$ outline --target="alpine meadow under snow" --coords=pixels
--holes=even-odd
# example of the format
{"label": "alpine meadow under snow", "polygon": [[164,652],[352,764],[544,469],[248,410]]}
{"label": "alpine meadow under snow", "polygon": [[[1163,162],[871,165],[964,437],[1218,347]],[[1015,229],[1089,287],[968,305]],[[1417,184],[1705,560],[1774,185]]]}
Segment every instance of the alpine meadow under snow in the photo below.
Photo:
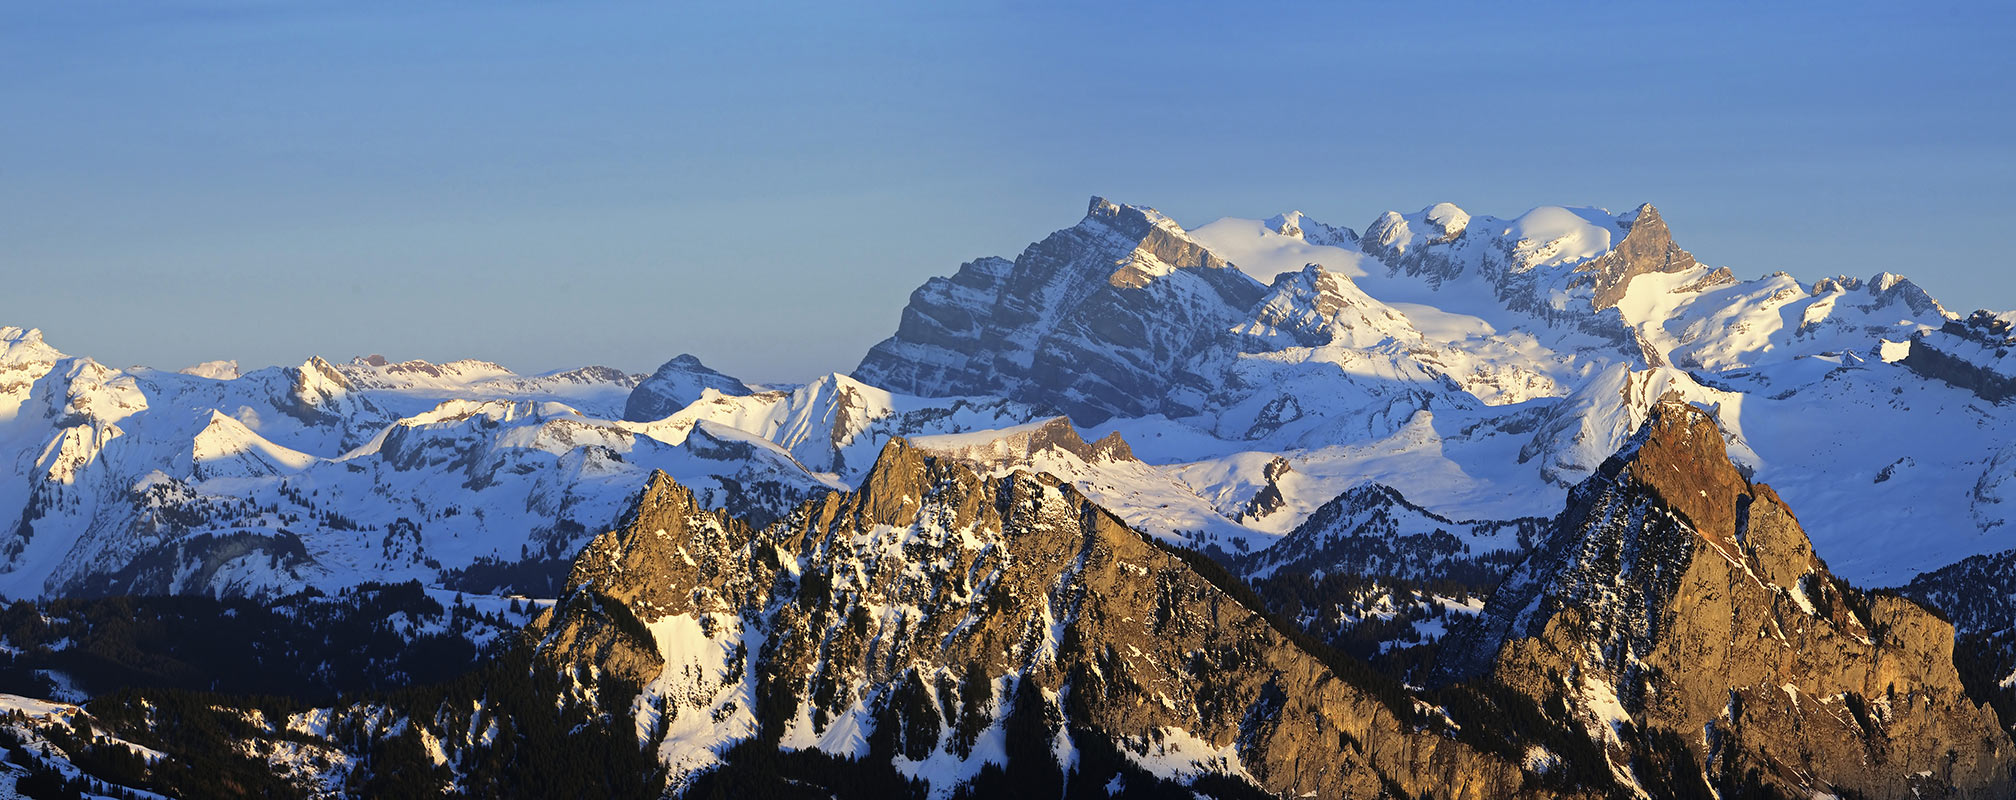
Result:
{"label": "alpine meadow under snow", "polygon": [[[469,795],[546,794],[593,774],[589,795],[819,791],[818,797],[1180,791],[1203,796],[2003,796],[2015,789],[2016,608],[2007,574],[2016,546],[2016,312],[1955,314],[1903,276],[1763,276],[1694,260],[1657,209],[1536,208],[1502,219],[1444,203],[1348,229],[1294,212],[1185,227],[1152,209],[1093,198],[1084,217],[1011,258],[978,258],[915,289],[892,334],[852,368],[793,385],[750,385],[682,354],[647,376],[597,366],[524,377],[492,363],[309,359],[295,367],[114,368],[52,347],[40,331],[0,327],[0,450],[16,476],[0,485],[0,597],[37,604],[1,626],[8,690],[85,704],[4,697],[0,745],[30,754],[5,781],[100,781],[98,792],[200,796],[211,776],[261,772],[301,796],[371,796],[401,787]],[[223,700],[165,683],[124,692],[101,676],[122,657],[58,630],[127,597],[271,605],[344,631],[342,615],[398,604],[401,624],[371,629],[399,641],[463,639],[472,677],[408,691],[331,682],[312,698]],[[511,764],[573,734],[594,738],[593,763]],[[187,731],[230,730],[228,746]]]}

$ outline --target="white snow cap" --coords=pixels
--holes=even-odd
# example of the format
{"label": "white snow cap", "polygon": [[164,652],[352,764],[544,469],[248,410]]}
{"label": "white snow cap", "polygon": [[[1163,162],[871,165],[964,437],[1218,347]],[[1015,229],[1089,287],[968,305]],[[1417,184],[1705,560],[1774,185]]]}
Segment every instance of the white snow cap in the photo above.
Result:
{"label": "white snow cap", "polygon": [[1452,237],[1461,233],[1466,229],[1471,218],[1469,214],[1452,203],[1442,202],[1423,209],[1422,216],[1424,220],[1434,225],[1444,236]]}
{"label": "white snow cap", "polygon": [[239,364],[234,360],[214,360],[204,362],[178,370],[182,374],[218,380],[231,380],[237,378],[240,374]]}
{"label": "white snow cap", "polygon": [[1303,238],[1302,222],[1306,216],[1298,210],[1276,215],[1264,221],[1265,229],[1293,238]]}

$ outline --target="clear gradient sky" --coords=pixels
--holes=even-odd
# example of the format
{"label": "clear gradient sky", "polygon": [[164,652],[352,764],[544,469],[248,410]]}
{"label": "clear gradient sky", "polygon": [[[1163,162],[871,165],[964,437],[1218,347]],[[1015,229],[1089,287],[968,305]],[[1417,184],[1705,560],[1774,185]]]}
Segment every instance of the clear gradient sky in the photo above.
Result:
{"label": "clear gradient sky", "polygon": [[1535,205],[1660,206],[1683,246],[1746,277],[1783,269],[1803,279],[1901,271],[1957,310],[2015,307],[2016,15],[2007,4],[1315,4],[915,4],[859,11],[853,4],[340,2],[6,3],[0,20],[0,325],[42,327],[52,345],[117,366],[236,359],[246,368],[323,357],[486,358],[526,373],[599,362],[641,372],[682,351],[751,381],[791,381],[847,369],[886,334],[915,285],[979,255],[1007,255],[1080,217],[1089,194],[1157,207],[1187,225],[1298,209],[1358,229],[1380,212],[1451,201],[1475,213],[1513,216]]}

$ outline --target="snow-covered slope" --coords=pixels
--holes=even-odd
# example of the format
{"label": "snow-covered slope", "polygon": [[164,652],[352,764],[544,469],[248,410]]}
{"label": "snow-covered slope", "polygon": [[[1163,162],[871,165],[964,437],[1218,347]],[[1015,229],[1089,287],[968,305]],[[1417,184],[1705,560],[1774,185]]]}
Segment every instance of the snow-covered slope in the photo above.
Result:
{"label": "snow-covered slope", "polygon": [[769,441],[720,425],[689,426],[673,435],[611,420],[636,380],[620,371],[595,367],[527,378],[483,362],[391,363],[375,357],[338,366],[320,359],[235,376],[235,370],[118,370],[54,350],[36,331],[6,330],[0,357],[5,377],[0,457],[13,459],[13,479],[0,483],[0,594],[17,597],[99,591],[259,593],[351,584],[362,578],[442,580],[444,574],[479,561],[562,556],[608,525],[654,468],[683,477],[710,503],[762,516],[842,484],[810,473]]}
{"label": "snow-covered slope", "polygon": [[982,475],[1001,476],[1020,471],[1046,473],[1073,484],[1095,502],[1121,516],[1137,529],[1188,547],[1243,553],[1267,547],[1275,540],[1272,534],[1243,525],[1214,508],[1172,471],[1155,468],[1136,459],[1122,436],[1114,432],[1088,444],[1065,416],[996,431],[916,437],[910,440],[921,451],[967,464]]}
{"label": "snow-covered slope", "polygon": [[777,444],[810,470],[849,485],[856,483],[890,437],[956,433],[1015,426],[1040,416],[1035,410],[1019,402],[985,397],[919,398],[893,393],[840,374],[830,374],[800,387],[737,397],[711,392],[648,429],[675,431],[698,422],[710,422],[747,432]]}

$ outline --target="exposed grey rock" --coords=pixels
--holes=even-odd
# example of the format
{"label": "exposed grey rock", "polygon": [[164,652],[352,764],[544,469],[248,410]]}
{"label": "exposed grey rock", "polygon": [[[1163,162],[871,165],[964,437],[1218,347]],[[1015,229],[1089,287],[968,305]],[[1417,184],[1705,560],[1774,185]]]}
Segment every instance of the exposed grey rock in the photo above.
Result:
{"label": "exposed grey rock", "polygon": [[2016,395],[2016,346],[2016,333],[2012,333],[2012,316],[1978,309],[1968,319],[1949,321],[1937,331],[1920,332],[1911,338],[1909,351],[1901,363],[1922,375],[1968,390],[1989,401],[1999,403]]}

